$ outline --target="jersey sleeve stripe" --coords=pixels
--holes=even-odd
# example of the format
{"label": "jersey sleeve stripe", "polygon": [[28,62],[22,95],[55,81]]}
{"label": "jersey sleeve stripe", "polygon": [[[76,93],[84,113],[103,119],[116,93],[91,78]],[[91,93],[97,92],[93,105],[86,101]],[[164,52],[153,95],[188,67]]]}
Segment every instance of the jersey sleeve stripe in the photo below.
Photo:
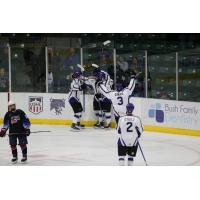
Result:
{"label": "jersey sleeve stripe", "polygon": [[111,93],[109,91],[105,91],[101,85],[99,86],[102,91],[108,94]]}

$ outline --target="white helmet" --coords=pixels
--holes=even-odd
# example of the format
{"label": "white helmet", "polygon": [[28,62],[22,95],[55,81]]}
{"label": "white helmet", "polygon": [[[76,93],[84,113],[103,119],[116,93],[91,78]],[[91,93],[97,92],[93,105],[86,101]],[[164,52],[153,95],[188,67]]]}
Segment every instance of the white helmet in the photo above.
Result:
{"label": "white helmet", "polygon": [[10,100],[8,103],[8,106],[15,105],[17,104],[15,102]]}

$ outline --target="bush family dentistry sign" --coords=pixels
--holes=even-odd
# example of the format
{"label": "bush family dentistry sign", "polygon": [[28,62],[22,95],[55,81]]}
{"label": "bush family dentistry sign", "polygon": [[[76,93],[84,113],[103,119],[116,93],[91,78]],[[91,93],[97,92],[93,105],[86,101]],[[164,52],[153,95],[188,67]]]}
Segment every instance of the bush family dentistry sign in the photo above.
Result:
{"label": "bush family dentistry sign", "polygon": [[200,130],[200,104],[198,103],[191,102],[175,101],[162,100],[150,99],[145,99],[147,100],[143,100],[142,105],[142,116],[143,120],[144,118],[144,123],[150,125],[157,125],[187,129]]}

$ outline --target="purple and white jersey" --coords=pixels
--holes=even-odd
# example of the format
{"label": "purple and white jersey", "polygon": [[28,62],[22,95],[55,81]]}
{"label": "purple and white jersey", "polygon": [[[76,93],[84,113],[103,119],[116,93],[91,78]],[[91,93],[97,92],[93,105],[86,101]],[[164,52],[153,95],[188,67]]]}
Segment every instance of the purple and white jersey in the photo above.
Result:
{"label": "purple and white jersey", "polygon": [[133,91],[135,87],[135,78],[132,78],[128,86],[129,87],[124,88],[123,90],[119,92],[114,90],[108,90],[105,84],[100,84],[99,89],[99,90],[104,96],[112,101],[112,102],[114,113],[117,116],[123,116],[126,112],[126,106],[129,102],[129,98]]}
{"label": "purple and white jersey", "polygon": [[138,116],[130,115],[131,116],[127,115],[120,117],[118,124],[117,130],[120,135],[119,140],[120,145],[125,146],[131,147],[131,146],[135,145],[135,142],[138,136],[138,130],[141,136],[141,133],[142,135],[144,129],[143,128],[142,122]]}
{"label": "purple and white jersey", "polygon": [[70,92],[68,98],[69,99],[73,97],[77,99],[79,102],[80,98],[80,95],[82,91],[81,87],[82,83],[82,81],[78,79],[73,79],[72,83],[71,81],[71,85]]}

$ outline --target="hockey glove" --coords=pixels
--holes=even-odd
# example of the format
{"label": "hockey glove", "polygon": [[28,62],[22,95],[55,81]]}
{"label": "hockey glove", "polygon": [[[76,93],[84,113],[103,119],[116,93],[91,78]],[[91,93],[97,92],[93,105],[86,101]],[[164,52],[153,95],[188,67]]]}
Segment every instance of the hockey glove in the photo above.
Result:
{"label": "hockey glove", "polygon": [[141,137],[141,133],[138,128],[139,127],[136,127],[136,131],[138,135],[138,139],[139,138]]}
{"label": "hockey glove", "polygon": [[25,129],[25,132],[27,136],[29,136],[31,132],[30,133],[30,129]]}
{"label": "hockey glove", "polygon": [[138,72],[135,76],[136,79],[141,79],[142,77],[142,72]]}
{"label": "hockey glove", "polygon": [[81,86],[81,90],[85,90],[87,87],[87,86],[84,82]]}
{"label": "hockey glove", "polygon": [[4,128],[2,128],[0,132],[0,137],[5,137],[6,133],[7,130]]}
{"label": "hockey glove", "polygon": [[99,99],[103,96],[99,93],[98,93],[94,95],[96,96],[95,97],[98,99]]}
{"label": "hockey glove", "polygon": [[136,75],[131,75],[131,78],[136,78]]}

